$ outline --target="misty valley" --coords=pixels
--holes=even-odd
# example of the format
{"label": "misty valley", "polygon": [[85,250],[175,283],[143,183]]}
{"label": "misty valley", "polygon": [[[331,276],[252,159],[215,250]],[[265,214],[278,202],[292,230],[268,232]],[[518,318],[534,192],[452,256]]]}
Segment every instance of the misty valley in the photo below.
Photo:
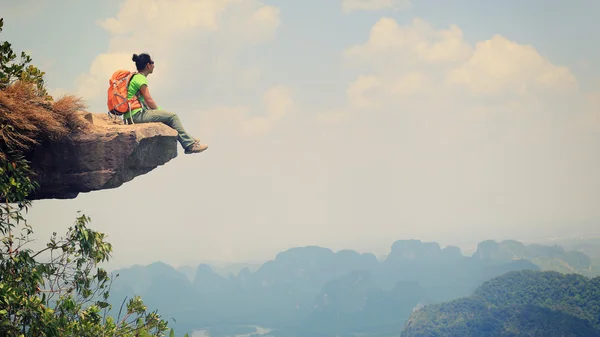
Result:
{"label": "misty valley", "polygon": [[271,337],[400,336],[405,337],[428,336],[600,336],[600,280],[597,262],[599,242],[584,247],[569,242],[570,250],[557,245],[527,244],[511,240],[481,242],[472,256],[463,255],[458,247],[450,246],[443,248],[438,243],[415,240],[399,240],[394,242],[388,255],[382,258],[350,250],[335,251],[318,246],[296,247],[280,252],[274,259],[258,265],[237,264],[219,268],[204,264],[176,268],[161,262],[144,266],[138,265],[113,271],[116,276],[110,289],[114,316],[124,299],[140,294],[148,307],[157,309],[180,335],[188,331],[192,337],[259,336]]}

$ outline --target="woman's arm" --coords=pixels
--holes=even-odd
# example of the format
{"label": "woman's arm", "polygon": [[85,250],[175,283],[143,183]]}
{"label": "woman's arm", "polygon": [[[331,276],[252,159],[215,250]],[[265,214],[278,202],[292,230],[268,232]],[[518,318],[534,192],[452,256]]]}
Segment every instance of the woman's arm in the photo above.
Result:
{"label": "woman's arm", "polygon": [[147,85],[145,84],[143,84],[139,89],[142,96],[143,96],[146,103],[150,109],[158,109],[159,107],[156,103],[151,96]]}

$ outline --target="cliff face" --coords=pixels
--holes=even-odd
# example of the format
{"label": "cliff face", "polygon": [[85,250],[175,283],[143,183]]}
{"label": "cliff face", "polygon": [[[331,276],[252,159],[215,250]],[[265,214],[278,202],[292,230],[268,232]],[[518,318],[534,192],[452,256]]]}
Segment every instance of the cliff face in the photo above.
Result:
{"label": "cliff face", "polygon": [[161,123],[125,125],[119,120],[113,120],[106,114],[100,114],[81,112],[78,117],[88,125],[80,131],[76,131],[58,140],[45,142],[33,150],[28,156],[36,175],[35,179],[40,185],[40,189],[29,199],[72,199],[81,193],[118,187],[136,177],[147,173],[177,156],[177,134],[175,130]]}

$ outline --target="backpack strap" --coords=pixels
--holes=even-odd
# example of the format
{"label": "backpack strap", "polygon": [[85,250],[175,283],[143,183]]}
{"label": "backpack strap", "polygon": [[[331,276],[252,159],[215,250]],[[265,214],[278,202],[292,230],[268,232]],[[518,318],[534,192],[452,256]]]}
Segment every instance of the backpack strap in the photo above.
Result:
{"label": "backpack strap", "polygon": [[[140,106],[141,104],[143,110],[147,110],[149,109],[145,103],[145,102],[140,101],[139,98],[141,94],[140,89],[138,89],[135,94],[134,97],[140,102]],[[130,77],[130,81],[128,85],[129,86],[131,82],[132,81],[134,76],[140,74],[141,73],[137,72],[138,71],[134,72],[132,76]]]}
{"label": "backpack strap", "polygon": [[[146,103],[139,100],[139,98],[141,94],[140,89],[138,89],[132,98],[133,100],[133,98],[137,99],[140,104],[142,108],[142,111],[146,111],[150,109],[149,108],[146,104]],[[133,77],[139,74],[141,74],[140,73],[136,71],[130,76],[128,84],[128,88],[133,78]],[[133,116],[130,115],[129,121],[130,119],[131,124],[134,124],[133,120]],[[130,102],[129,104],[128,102],[129,108],[129,113],[131,114]]]}

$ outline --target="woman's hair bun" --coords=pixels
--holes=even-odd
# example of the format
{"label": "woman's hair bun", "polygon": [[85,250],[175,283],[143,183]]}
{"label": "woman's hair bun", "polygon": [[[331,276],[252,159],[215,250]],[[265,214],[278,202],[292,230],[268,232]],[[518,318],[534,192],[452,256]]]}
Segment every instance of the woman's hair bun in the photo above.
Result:
{"label": "woman's hair bun", "polygon": [[137,54],[133,54],[132,59],[132,61],[137,62],[139,60],[139,56]]}

